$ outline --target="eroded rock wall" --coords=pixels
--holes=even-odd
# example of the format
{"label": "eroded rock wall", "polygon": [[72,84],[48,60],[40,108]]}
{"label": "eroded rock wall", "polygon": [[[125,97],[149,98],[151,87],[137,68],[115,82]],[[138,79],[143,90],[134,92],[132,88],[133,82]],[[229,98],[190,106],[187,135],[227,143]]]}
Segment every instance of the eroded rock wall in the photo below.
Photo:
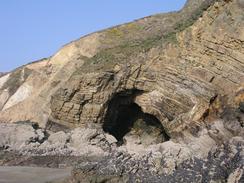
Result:
{"label": "eroded rock wall", "polygon": [[[219,1],[205,11],[202,15],[193,25],[184,27],[184,30],[175,33],[175,40],[168,42],[164,39],[160,40],[160,45],[152,48],[146,52],[144,52],[130,56],[125,60],[111,60],[107,63],[105,58],[101,58],[100,62],[106,62],[97,70],[86,70],[86,65],[83,66],[72,75],[65,88],[59,89],[57,93],[53,95],[51,104],[52,116],[52,120],[65,125],[72,127],[83,125],[89,125],[93,123],[102,123],[108,109],[108,103],[117,92],[135,89],[142,91],[141,94],[135,97],[135,102],[141,107],[144,112],[154,115],[158,118],[169,133],[176,133],[192,125],[201,125],[202,121],[206,116],[209,111],[210,107],[217,97],[226,96],[226,102],[234,107],[238,107],[241,101],[243,82],[244,84],[244,49],[243,45],[244,37],[243,7],[240,5],[240,1]],[[88,63],[90,67],[96,67],[97,63]],[[178,24],[179,31],[184,25]],[[109,68],[105,65],[109,64]]]}
{"label": "eroded rock wall", "polygon": [[[74,170],[69,182],[225,182],[243,182],[244,89],[244,5],[242,0],[189,0],[182,11],[151,16],[123,25],[89,35],[64,46],[59,52],[52,57],[26,65],[0,77],[0,122],[14,122],[14,124],[0,124],[0,131],[0,148],[5,153],[18,153],[25,163],[27,155],[37,159],[51,156],[55,159],[61,155],[68,157],[75,156],[75,161],[81,157]],[[150,122],[157,125],[148,125],[148,117]]]}

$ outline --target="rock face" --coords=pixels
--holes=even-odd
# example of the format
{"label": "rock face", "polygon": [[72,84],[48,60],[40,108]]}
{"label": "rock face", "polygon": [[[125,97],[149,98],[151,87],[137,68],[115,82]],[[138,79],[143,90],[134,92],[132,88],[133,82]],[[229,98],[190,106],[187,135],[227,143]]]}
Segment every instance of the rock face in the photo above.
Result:
{"label": "rock face", "polygon": [[[53,57],[34,62],[18,69],[0,78],[1,91],[0,92],[1,104],[0,121],[5,122],[12,122],[29,120],[38,123],[44,127],[49,120],[70,127],[82,126],[94,123],[102,123],[109,116],[110,104],[120,93],[128,101],[128,105],[133,104],[138,105],[144,113],[155,116],[163,125],[167,132],[171,133],[172,129],[181,131],[183,126],[187,126],[186,122],[197,124],[206,114],[210,108],[210,105],[222,96],[228,96],[225,101],[236,107],[242,98],[243,70],[243,14],[242,1],[202,1],[188,1],[185,7],[179,12],[157,15],[141,19],[135,22],[119,26],[84,37],[65,46]],[[19,110],[27,108],[32,110]]]}
{"label": "rock face", "polygon": [[[101,124],[107,120],[112,121],[116,118],[116,114],[110,116],[111,110],[119,112],[122,106],[128,106],[134,104],[139,106],[144,113],[155,116],[162,124],[168,134],[172,135],[179,132],[188,127],[201,125],[201,121],[208,116],[211,107],[224,96],[225,100],[225,106],[228,104],[233,107],[237,107],[243,98],[243,86],[244,81],[243,54],[243,8],[235,1],[228,2],[220,1],[209,7],[195,23],[188,19],[184,22],[174,22],[171,26],[180,31],[167,33],[167,29],[164,36],[155,40],[146,40],[139,43],[135,40],[114,48],[108,49],[101,51],[91,59],[87,59],[83,66],[73,74],[66,84],[64,88],[59,89],[52,97],[51,104],[51,116],[53,121],[72,127],[97,123]],[[186,8],[180,12],[169,16],[177,16],[185,15]],[[123,27],[118,27],[109,31],[119,32],[123,32]],[[200,14],[204,6],[199,6],[197,10],[192,12]],[[124,102],[120,106],[120,99]],[[117,105],[113,105],[114,99]]]}
{"label": "rock face", "polygon": [[15,124],[0,124],[0,133],[1,137],[0,144],[0,148],[8,151],[12,151],[20,153],[22,155],[38,155],[47,156],[54,155],[77,156],[87,156],[88,154],[91,156],[103,156],[107,153],[104,152],[109,152],[116,143],[117,142],[113,136],[106,134],[104,134],[101,130],[91,129],[78,128],[67,133],[60,131],[55,133],[39,128],[36,124],[24,123],[19,123]]}
{"label": "rock face", "polygon": [[55,56],[26,65],[0,77],[0,122],[13,122],[1,127],[3,135],[13,134],[11,129],[16,129],[17,134],[23,130],[16,122],[23,121],[29,121],[40,124],[41,129],[24,128],[28,133],[22,138],[15,139],[12,135],[6,140],[1,140],[1,147],[14,151],[18,151],[23,155],[28,154],[94,156],[98,158],[80,163],[73,171],[73,176],[69,181],[106,182],[218,182],[243,182],[243,168],[244,106],[244,5],[242,0],[188,0],[184,8],[178,12],[155,15],[86,36],[65,46]]}

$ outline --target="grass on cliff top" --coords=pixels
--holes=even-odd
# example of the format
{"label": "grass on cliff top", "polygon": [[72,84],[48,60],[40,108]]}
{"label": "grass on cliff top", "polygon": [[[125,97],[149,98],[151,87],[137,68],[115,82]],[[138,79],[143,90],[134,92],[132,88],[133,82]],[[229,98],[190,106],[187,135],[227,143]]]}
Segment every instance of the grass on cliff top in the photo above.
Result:
{"label": "grass on cliff top", "polygon": [[145,53],[150,50],[153,46],[159,45],[161,41],[161,37],[159,36],[155,36],[155,37],[144,40],[140,42],[139,41],[131,42],[126,43],[113,48],[103,50],[98,53],[93,57],[89,59],[88,58],[82,67],[82,71],[94,71],[105,70],[109,70],[115,66],[115,64],[124,62],[129,61],[138,54],[141,53]]}
{"label": "grass on cliff top", "polygon": [[106,31],[106,38],[111,40],[112,41],[117,40],[115,41],[119,41],[119,39],[125,39],[125,37],[129,34],[133,35],[139,32],[143,31],[144,27],[143,26],[133,22],[129,23],[128,23],[121,26],[117,26],[109,29],[107,30]]}
{"label": "grass on cliff top", "polygon": [[[202,16],[203,12],[207,10],[210,5],[207,3],[203,3],[199,8],[194,11],[190,17],[183,21],[178,21],[174,26],[173,30],[162,34],[147,38],[144,40],[138,40],[128,41],[118,46],[111,48],[102,50],[93,57],[86,60],[84,64],[81,69],[81,71],[89,72],[110,70],[118,63],[123,63],[128,61],[132,61],[139,53],[144,53],[148,52],[151,48],[160,46],[165,45],[170,43],[177,44],[177,33],[183,31],[192,25]],[[111,37],[116,37],[123,38],[124,33],[120,30],[116,28],[113,28],[107,31],[111,34]],[[139,27],[136,27],[133,23],[127,24],[128,29],[135,30],[139,31]]]}

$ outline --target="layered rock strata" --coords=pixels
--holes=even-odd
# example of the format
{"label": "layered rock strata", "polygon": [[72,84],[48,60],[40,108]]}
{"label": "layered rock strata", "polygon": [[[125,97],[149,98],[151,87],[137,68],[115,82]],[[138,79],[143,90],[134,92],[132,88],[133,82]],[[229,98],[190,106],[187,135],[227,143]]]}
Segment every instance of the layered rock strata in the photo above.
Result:
{"label": "layered rock strata", "polygon": [[[8,152],[17,152],[24,156],[29,155],[34,156],[39,155],[43,156],[56,155],[93,157],[93,159],[79,162],[73,172],[71,182],[141,182],[243,182],[244,88],[244,2],[240,0],[189,0],[181,11],[147,17],[134,22],[115,27],[89,35],[66,45],[56,55],[26,65],[0,77],[0,121],[7,124],[1,124],[0,132],[3,137],[0,142],[1,148]],[[28,121],[40,127],[21,123]]]}

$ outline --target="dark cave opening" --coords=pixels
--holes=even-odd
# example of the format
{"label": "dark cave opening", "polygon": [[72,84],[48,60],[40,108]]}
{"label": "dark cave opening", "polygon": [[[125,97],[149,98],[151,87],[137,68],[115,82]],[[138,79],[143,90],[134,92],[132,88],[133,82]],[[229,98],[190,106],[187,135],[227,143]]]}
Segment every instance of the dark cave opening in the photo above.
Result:
{"label": "dark cave opening", "polygon": [[135,103],[134,102],[135,97],[143,92],[139,90],[126,90],[118,93],[110,100],[104,122],[103,126],[103,130],[108,133],[114,136],[118,140],[118,144],[124,144],[124,138],[128,133],[132,133],[138,137],[144,139],[142,138],[147,138],[153,139],[154,143],[158,143],[166,141],[170,139],[159,120],[154,116],[150,114],[143,112],[140,106]]}

